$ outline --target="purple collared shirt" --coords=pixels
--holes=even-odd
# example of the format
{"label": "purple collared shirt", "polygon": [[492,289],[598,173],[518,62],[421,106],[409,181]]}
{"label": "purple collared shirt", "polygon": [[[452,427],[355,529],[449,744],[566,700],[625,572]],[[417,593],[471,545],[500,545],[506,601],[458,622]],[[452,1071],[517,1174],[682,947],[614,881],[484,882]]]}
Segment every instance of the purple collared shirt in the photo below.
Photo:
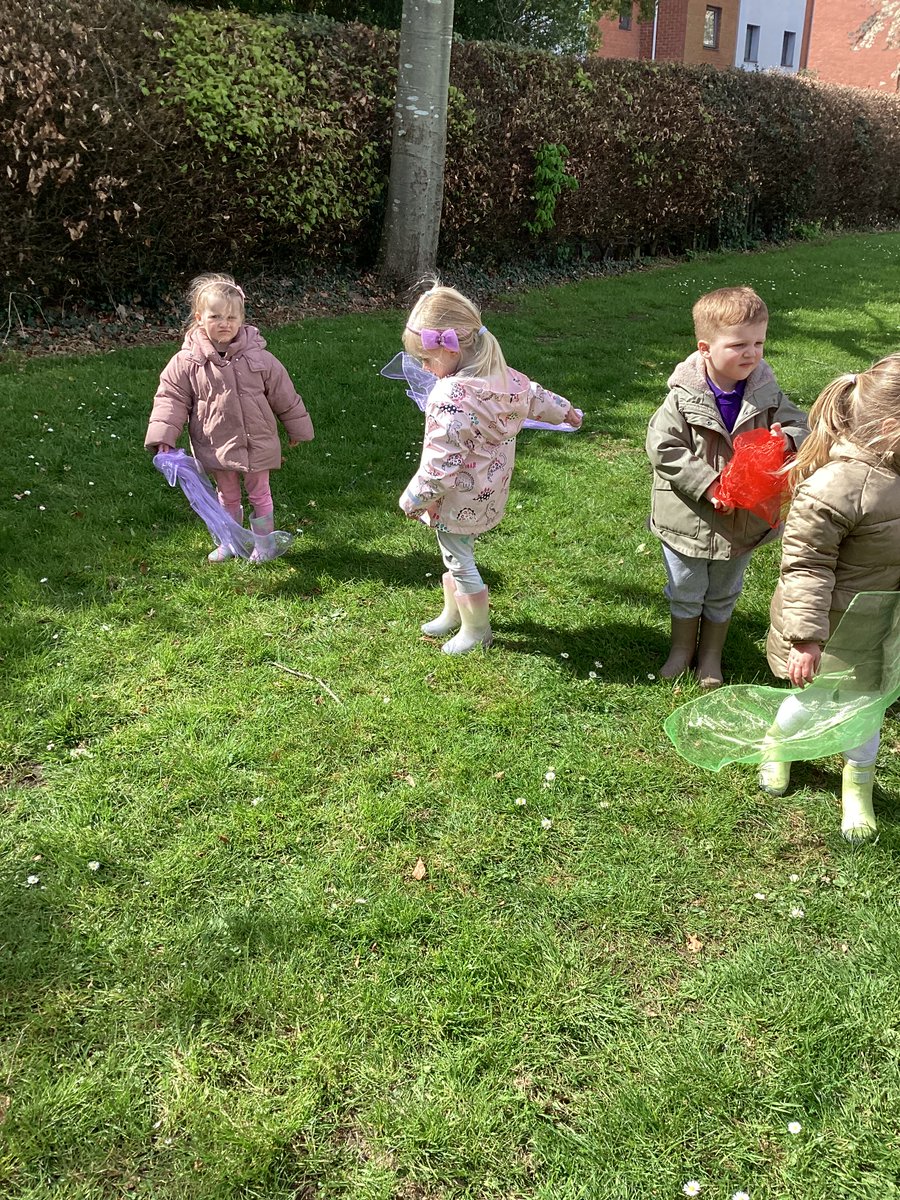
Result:
{"label": "purple collared shirt", "polygon": [[741,406],[746,385],[746,380],[738,381],[737,386],[731,391],[725,392],[721,389],[707,376],[707,381],[716,401],[717,406],[724,423],[729,432],[732,432]]}

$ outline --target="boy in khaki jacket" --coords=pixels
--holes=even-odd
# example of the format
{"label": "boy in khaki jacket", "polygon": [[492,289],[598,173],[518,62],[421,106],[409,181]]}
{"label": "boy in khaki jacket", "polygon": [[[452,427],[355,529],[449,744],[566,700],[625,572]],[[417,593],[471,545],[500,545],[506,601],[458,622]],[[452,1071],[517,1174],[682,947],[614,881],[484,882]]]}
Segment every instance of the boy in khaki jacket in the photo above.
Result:
{"label": "boy in khaki jacket", "polygon": [[654,473],[649,529],[661,540],[671,618],[671,649],[659,675],[670,679],[689,669],[696,658],[696,673],[703,688],[715,688],[723,684],[721,654],[752,549],[781,534],[748,510],[731,508],[712,496],[722,470],[734,454],[733,439],[739,433],[764,427],[785,440],[789,452],[795,451],[808,433],[807,417],[781,393],[771,369],[762,357],[769,315],[764,301],[749,287],[728,287],[703,295],[692,308],[698,350],[676,367],[668,382],[669,395],[650,420],[646,448]]}

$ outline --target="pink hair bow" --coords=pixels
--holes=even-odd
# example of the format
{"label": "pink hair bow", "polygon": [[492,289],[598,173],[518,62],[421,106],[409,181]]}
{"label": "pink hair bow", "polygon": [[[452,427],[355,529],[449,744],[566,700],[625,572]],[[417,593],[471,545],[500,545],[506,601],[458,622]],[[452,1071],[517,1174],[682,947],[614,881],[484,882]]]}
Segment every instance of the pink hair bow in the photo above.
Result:
{"label": "pink hair bow", "polygon": [[434,350],[442,348],[454,353],[459,353],[460,349],[458,337],[456,332],[452,327],[442,331],[422,328],[419,332],[421,337],[423,349],[428,350]]}

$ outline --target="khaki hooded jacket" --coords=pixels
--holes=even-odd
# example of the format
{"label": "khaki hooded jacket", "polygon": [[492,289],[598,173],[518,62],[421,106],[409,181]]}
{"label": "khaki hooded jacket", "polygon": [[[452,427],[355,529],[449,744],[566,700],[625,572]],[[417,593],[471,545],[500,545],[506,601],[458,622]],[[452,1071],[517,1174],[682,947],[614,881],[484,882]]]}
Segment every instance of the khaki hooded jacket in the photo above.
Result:
{"label": "khaki hooded jacket", "polygon": [[780,423],[795,451],[808,434],[807,416],[780,391],[770,366],[762,360],[749,377],[733,432],[727,431],[706,378],[703,360],[698,351],[676,367],[668,382],[669,395],[650,420],[645,446],[654,472],[649,529],[677,554],[709,560],[725,560],[740,557],[780,533],[745,508],[719,513],[704,495],[734,454],[733,438],[743,432]]}

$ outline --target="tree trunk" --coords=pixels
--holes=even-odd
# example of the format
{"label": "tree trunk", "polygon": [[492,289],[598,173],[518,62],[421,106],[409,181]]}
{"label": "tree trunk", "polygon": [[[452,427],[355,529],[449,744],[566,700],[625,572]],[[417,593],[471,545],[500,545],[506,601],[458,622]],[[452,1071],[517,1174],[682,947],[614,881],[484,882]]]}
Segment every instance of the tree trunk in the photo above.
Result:
{"label": "tree trunk", "polygon": [[407,287],[435,268],[441,217],[454,0],[403,0],[389,187],[381,251],[381,277],[396,286]]}

